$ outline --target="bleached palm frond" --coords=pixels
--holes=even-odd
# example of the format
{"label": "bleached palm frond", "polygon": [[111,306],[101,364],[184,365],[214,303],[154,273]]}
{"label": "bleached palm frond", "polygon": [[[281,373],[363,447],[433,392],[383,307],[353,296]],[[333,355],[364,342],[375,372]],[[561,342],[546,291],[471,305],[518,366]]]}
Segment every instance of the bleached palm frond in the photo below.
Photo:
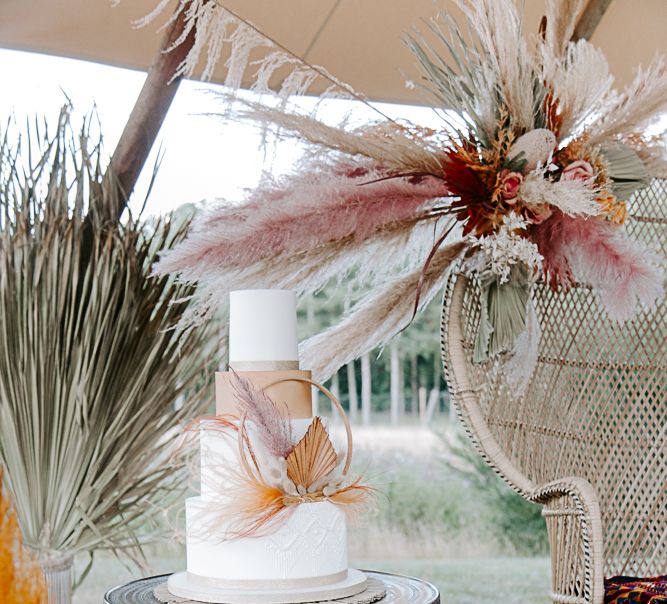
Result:
{"label": "bleached palm frond", "polygon": [[645,136],[638,134],[633,134],[620,138],[621,142],[634,150],[643,162],[650,176],[656,178],[667,179],[667,134],[663,132],[659,135]]}
{"label": "bleached palm frond", "polygon": [[586,0],[546,0],[546,23],[544,48],[546,53],[543,59],[547,64],[553,64],[554,59],[560,58],[566,51],[568,44],[572,38],[577,23],[587,3]]}
{"label": "bleached palm frond", "polygon": [[439,14],[437,19],[427,23],[428,29],[456,65],[457,71],[453,68],[449,61],[417,30],[406,36],[406,43],[415,56],[426,80],[429,84],[428,89],[444,109],[456,112],[470,130],[480,140],[487,143],[492,140],[495,133],[498,112],[497,75],[482,58],[477,49],[465,40],[455,20],[449,15]]}
{"label": "bleached palm frond", "polygon": [[535,70],[532,56],[523,33],[522,19],[514,2],[500,2],[496,0],[455,0],[466,17],[470,31],[475,33],[481,47],[480,52],[492,68],[500,95],[512,117],[514,126],[519,129],[530,130],[535,127],[535,115],[539,100],[535,98]]}

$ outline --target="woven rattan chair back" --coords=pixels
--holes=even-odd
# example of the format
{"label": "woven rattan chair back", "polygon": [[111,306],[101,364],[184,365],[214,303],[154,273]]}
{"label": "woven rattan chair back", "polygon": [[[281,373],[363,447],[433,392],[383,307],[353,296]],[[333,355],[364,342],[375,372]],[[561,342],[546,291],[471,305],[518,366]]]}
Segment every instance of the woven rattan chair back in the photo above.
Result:
{"label": "woven rattan chair back", "polygon": [[[480,366],[472,362],[474,334],[480,315],[478,283],[459,274],[451,277],[446,293],[442,329],[443,358],[452,400],[469,434],[489,463],[523,496],[544,504],[552,552],[554,602],[602,602],[603,595],[602,577],[622,574],[642,577],[667,572],[667,305],[663,300],[658,307],[622,325],[610,320],[599,307],[590,288],[583,283],[567,292],[554,292],[541,282],[535,287],[533,298],[542,329],[537,366],[525,395],[516,398],[504,382],[502,361],[492,361]],[[667,182],[657,180],[631,200],[628,230],[633,237],[648,241],[667,258]]]}

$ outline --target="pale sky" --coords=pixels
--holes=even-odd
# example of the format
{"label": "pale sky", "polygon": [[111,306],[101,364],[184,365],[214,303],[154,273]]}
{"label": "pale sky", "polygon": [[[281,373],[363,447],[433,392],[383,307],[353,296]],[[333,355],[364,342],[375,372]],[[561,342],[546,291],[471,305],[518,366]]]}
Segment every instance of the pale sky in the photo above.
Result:
{"label": "pale sky", "polygon": [[[133,206],[137,207],[143,200],[150,174],[159,146],[165,155],[147,207],[148,214],[164,213],[185,203],[218,198],[241,199],[244,188],[255,186],[262,170],[287,172],[299,153],[293,144],[282,144],[265,152],[261,150],[261,139],[255,128],[246,124],[224,123],[218,118],[202,114],[223,110],[220,102],[207,92],[221,87],[186,80],[181,85],[167,116],[136,191]],[[44,116],[53,123],[68,96],[73,103],[76,122],[96,105],[102,126],[106,152],[111,155],[144,81],[145,73],[81,61],[37,54],[0,49],[0,66],[3,76],[2,92],[0,96],[0,120],[3,128],[12,112],[16,117],[17,127],[24,128],[26,117]],[[378,104],[382,111],[394,117],[401,117],[426,125],[442,124],[431,109],[401,105]],[[347,101],[337,101],[328,107],[324,117],[334,121],[352,108]],[[303,99],[304,105],[312,104],[312,99]],[[373,112],[366,110],[368,116],[373,118]]]}

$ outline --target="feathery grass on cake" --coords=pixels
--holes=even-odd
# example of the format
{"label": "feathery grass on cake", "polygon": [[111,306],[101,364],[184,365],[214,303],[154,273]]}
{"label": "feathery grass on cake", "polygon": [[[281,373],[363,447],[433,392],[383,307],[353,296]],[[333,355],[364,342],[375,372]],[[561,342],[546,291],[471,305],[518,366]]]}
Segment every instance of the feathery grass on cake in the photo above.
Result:
{"label": "feathery grass on cake", "polygon": [[292,451],[294,447],[292,436],[290,418],[285,405],[285,413],[281,414],[276,402],[266,394],[264,390],[254,385],[250,380],[232,371],[231,384],[237,399],[240,410],[253,425],[268,450],[277,457],[287,457]]}

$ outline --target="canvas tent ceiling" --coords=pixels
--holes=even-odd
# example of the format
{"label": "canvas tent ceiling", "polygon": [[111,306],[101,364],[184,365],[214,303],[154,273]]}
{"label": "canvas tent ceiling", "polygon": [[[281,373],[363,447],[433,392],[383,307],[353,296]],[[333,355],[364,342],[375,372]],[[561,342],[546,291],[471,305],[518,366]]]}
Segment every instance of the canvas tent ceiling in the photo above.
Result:
{"label": "canvas tent ceiling", "polygon": [[[451,0],[386,0],[225,0],[224,4],[254,23],[261,29],[294,52],[312,62],[324,66],[332,73],[372,99],[412,103],[426,102],[426,97],[418,91],[406,89],[405,80],[419,77],[411,54],[402,41],[403,34],[414,26],[423,27],[423,20],[432,16],[436,5],[447,11],[458,14]],[[158,22],[142,29],[133,29],[131,22],[151,12],[157,0],[124,0],[115,6],[108,0],[4,0],[0,4],[0,46],[4,47],[78,58],[114,65],[145,70],[151,63],[160,44]],[[635,65],[648,63],[658,50],[667,52],[667,39],[663,33],[667,24],[667,0],[613,0],[592,37],[592,42],[604,49],[619,86],[629,81]],[[544,0],[524,0],[526,29],[535,33],[544,10]],[[223,73],[222,60],[214,80],[220,81]]]}

